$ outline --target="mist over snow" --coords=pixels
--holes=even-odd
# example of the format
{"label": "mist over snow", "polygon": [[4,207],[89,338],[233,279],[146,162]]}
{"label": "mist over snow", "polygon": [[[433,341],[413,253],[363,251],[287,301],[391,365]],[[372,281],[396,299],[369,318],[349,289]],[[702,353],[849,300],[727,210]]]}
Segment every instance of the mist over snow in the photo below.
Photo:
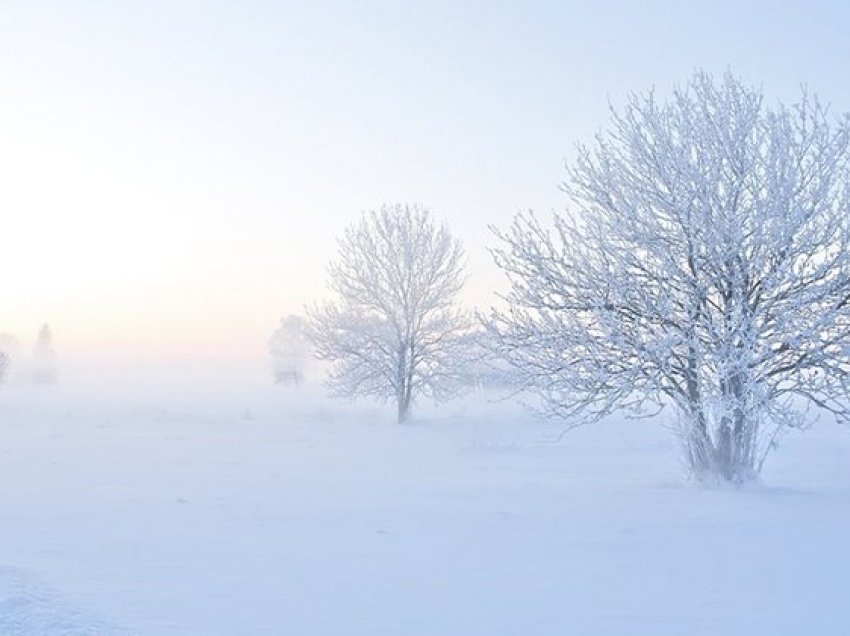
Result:
{"label": "mist over snow", "polygon": [[558,633],[560,624],[579,634],[661,634],[842,633],[850,628],[844,609],[850,486],[846,464],[850,435],[827,424],[789,438],[764,471],[764,486],[735,489],[695,488],[682,480],[671,436],[656,422],[613,420],[574,431],[559,444],[560,426],[533,419],[515,405],[482,393],[437,409],[426,408],[407,426],[394,425],[392,412],[369,404],[327,402],[315,386],[304,386],[296,393],[272,387],[178,395],[169,391],[107,402],[57,386],[47,398],[38,387],[7,390],[0,408],[5,519],[1,532],[5,567],[0,570],[0,632],[14,634],[446,634]]}
{"label": "mist over snow", "polygon": [[850,4],[825,0],[777,2],[568,0],[528,3],[379,1],[38,3],[7,0],[0,10],[0,636],[844,636],[850,633],[850,171]]}

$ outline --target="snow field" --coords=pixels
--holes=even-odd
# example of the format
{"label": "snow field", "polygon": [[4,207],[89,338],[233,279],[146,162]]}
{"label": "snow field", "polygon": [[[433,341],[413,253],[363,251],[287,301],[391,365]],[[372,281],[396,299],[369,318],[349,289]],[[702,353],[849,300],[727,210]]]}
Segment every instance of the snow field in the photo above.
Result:
{"label": "snow field", "polygon": [[0,458],[3,522],[0,527],[0,634],[280,634],[298,636],[430,636],[686,634],[849,634],[850,498],[850,431],[824,421],[807,433],[788,437],[765,469],[764,485],[741,491],[698,487],[683,482],[674,440],[657,422],[614,420],[570,432],[557,444],[558,425],[535,420],[512,403],[491,403],[482,394],[435,409],[425,407],[409,426],[392,424],[392,409],[326,401],[309,389],[105,398],[61,388],[44,392],[7,388],[0,404]]}

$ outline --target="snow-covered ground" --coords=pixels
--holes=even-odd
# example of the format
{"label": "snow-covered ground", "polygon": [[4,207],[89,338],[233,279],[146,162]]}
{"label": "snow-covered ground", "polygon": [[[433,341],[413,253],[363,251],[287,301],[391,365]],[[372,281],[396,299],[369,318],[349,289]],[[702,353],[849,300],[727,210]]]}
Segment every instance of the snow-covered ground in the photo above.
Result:
{"label": "snow-covered ground", "polygon": [[536,421],[512,403],[491,403],[480,395],[424,412],[410,426],[393,425],[390,408],[326,401],[313,389],[218,390],[165,394],[143,390],[107,398],[95,391],[72,391],[62,386],[41,390],[3,387],[0,403],[0,634],[133,634],[345,636],[662,635],[849,634],[850,625],[850,430],[825,421],[807,433],[789,436],[765,469],[763,486],[740,491],[694,487],[683,481],[673,438],[657,422],[617,420],[573,431],[555,444],[559,427]]}

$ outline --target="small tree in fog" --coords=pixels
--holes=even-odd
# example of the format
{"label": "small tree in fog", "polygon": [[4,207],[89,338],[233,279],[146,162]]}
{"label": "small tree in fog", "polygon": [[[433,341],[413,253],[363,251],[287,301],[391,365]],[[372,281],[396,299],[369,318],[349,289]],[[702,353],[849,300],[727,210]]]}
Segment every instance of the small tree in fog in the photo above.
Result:
{"label": "small tree in fog", "polygon": [[0,350],[0,385],[6,382],[9,373],[10,361],[10,356],[6,353]]}
{"label": "small tree in fog", "polygon": [[52,333],[48,325],[44,324],[40,329],[36,343],[33,350],[32,369],[32,381],[37,384],[52,384],[57,381],[56,362],[56,358],[53,346],[53,338]]}
{"label": "small tree in fog", "polygon": [[510,390],[514,387],[513,370],[498,353],[496,344],[488,330],[478,321],[476,327],[465,334],[464,367],[463,379],[469,388],[477,391],[493,389]]}
{"label": "small tree in fog", "polygon": [[0,333],[0,362],[0,383],[9,381],[11,374],[19,360],[20,356],[20,342],[10,333]]}
{"label": "small tree in fog", "polygon": [[333,363],[328,382],[333,393],[342,396],[370,396],[396,402],[399,423],[408,417],[412,403],[419,394],[439,400],[453,396],[461,387],[461,352],[466,343],[462,336],[469,326],[469,319],[455,304],[464,279],[463,248],[445,226],[438,224],[427,210],[418,206],[396,205],[365,213],[359,221],[348,228],[339,242],[338,256],[329,267],[329,286],[338,299],[310,311],[308,329],[318,358]]}
{"label": "small tree in fog", "polygon": [[531,215],[519,216],[502,238],[495,258],[511,279],[508,310],[494,311],[490,325],[502,353],[522,374],[527,385],[543,397],[546,411],[580,423],[626,407],[642,413],[645,406],[676,405],[688,464],[697,477],[709,475],[740,483],[756,476],[766,454],[784,428],[804,425],[810,404],[848,420],[848,381],[850,374],[850,129],[847,118],[834,122],[822,105],[806,96],[790,106],[766,107],[761,94],[728,75],[720,83],[700,72],[669,103],[658,102],[652,93],[632,97],[623,111],[613,113],[612,129],[590,148],[582,147],[564,188],[574,206],[569,214],[556,216],[553,227],[545,227]]}
{"label": "small tree in fog", "polygon": [[280,325],[273,333],[268,343],[268,348],[272,361],[272,371],[275,383],[287,385],[300,385],[304,376],[304,365],[308,355],[308,345],[305,334],[304,320],[300,316],[290,315],[280,321]]}

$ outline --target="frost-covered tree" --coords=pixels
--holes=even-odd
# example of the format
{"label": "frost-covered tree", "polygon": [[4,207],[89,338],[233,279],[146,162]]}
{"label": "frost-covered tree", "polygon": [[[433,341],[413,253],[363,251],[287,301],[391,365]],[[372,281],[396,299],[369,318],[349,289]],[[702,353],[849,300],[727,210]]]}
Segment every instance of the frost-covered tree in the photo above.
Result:
{"label": "frost-covered tree", "polygon": [[522,374],[527,385],[542,396],[545,411],[579,423],[625,408],[641,413],[669,405],[676,406],[688,465],[695,476],[742,482],[755,478],[781,430],[806,424],[812,405],[847,420],[850,351],[850,126],[847,118],[834,119],[818,101],[805,95],[794,104],[768,106],[761,93],[728,74],[720,82],[700,71],[667,102],[658,101],[653,93],[632,96],[622,110],[612,110],[612,127],[589,147],[581,147],[563,188],[572,204],[567,213],[555,217],[553,226],[542,225],[532,214],[520,215],[504,233],[494,258],[511,280],[507,309],[493,312],[489,323],[501,351]]}
{"label": "frost-covered tree", "polygon": [[396,402],[399,423],[407,419],[412,404],[419,394],[440,401],[452,396],[461,389],[462,352],[466,342],[463,336],[471,323],[465,313],[457,307],[456,298],[464,281],[464,253],[460,242],[424,208],[414,205],[396,205],[365,213],[359,221],[347,228],[339,243],[338,257],[329,266],[329,286],[338,298],[309,312],[308,333],[314,344],[316,357],[333,363],[328,380],[332,393],[341,396],[368,396]]}
{"label": "frost-covered tree", "polygon": [[57,381],[56,358],[53,346],[53,336],[49,326],[45,323],[39,331],[38,337],[33,350],[32,365],[32,381],[37,384],[52,384]]}
{"label": "frost-covered tree", "polygon": [[276,384],[300,385],[304,377],[304,366],[308,356],[309,348],[305,333],[304,321],[300,316],[290,315],[280,321],[280,325],[273,333],[268,343],[268,348],[272,361],[272,373]]}

